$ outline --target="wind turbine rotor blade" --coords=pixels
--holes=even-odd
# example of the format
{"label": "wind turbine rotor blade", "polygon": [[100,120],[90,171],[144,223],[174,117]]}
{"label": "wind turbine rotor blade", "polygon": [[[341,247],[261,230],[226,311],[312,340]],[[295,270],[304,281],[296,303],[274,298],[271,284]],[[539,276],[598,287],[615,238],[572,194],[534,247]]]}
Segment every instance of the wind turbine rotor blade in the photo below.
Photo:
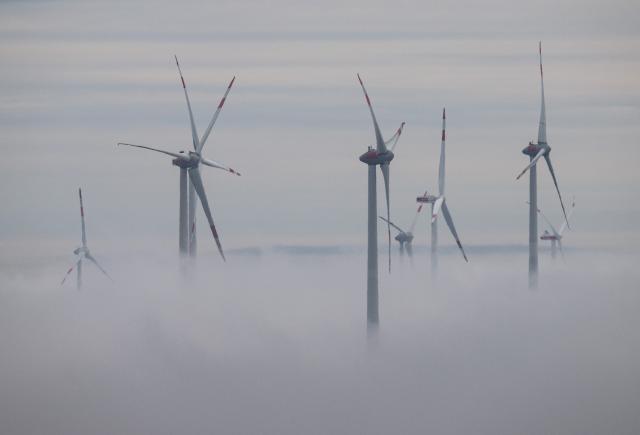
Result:
{"label": "wind turbine rotor blade", "polygon": [[151,150],[154,151],[162,153],[176,158],[184,160],[188,160],[188,157],[183,154],[175,153],[147,146],[133,144],[125,143],[119,143],[116,145],[121,146],[119,145],[134,147]]}
{"label": "wind turbine rotor blade", "polygon": [[198,147],[196,151],[200,153],[203,147],[206,142],[213,127],[216,122],[228,95],[235,80],[235,76],[234,76],[228,86],[223,97],[220,101],[216,111],[213,116],[203,136],[199,142]]}
{"label": "wind turbine rotor blade", "polygon": [[184,92],[188,109],[191,129],[194,149],[197,153],[200,144],[195,124],[194,122],[192,110],[186,87],[186,85],[176,54],[174,56],[176,63],[180,76]]}
{"label": "wind turbine rotor blade", "polygon": [[82,237],[82,241],[83,247],[85,247],[86,249],[87,244],[86,235],[85,222],[83,206],[83,200],[82,195],[81,188],[79,188],[79,195],[80,207],[81,221]]}
{"label": "wind turbine rotor blade", "polygon": [[445,149],[446,133],[445,135],[446,127],[446,113],[445,108],[443,108],[442,123],[441,149],[439,165],[438,184],[439,182],[439,195],[444,195],[445,187]]}
{"label": "wind turbine rotor blade", "polygon": [[376,119],[368,94],[361,78],[358,73],[357,77],[365,95],[366,101],[370,111],[373,121],[376,139],[376,148],[379,153],[386,152],[387,150],[386,146],[384,142]]}
{"label": "wind turbine rotor blade", "polygon": [[190,169],[188,171],[189,176],[199,198],[206,216],[219,252],[225,262],[226,261],[216,228],[212,216],[204,189],[198,166]]}
{"label": "wind turbine rotor blade", "polygon": [[383,176],[385,187],[385,192],[387,212],[388,234],[388,245],[389,267],[389,272],[391,272],[391,244],[390,221],[390,204],[389,181],[389,164],[385,163],[380,166]]}
{"label": "wind turbine rotor blade", "polygon": [[386,222],[397,230],[401,233],[406,233],[402,229],[392,222],[387,220],[387,219],[382,216],[379,216],[379,218],[385,222]]}
{"label": "wind turbine rotor blade", "polygon": [[553,168],[550,158],[548,154],[546,154],[545,157],[546,162],[552,177],[556,190],[558,194],[561,205],[567,226],[569,229],[570,227],[566,211],[563,202],[557,181]]}
{"label": "wind turbine rotor blade", "polygon": [[418,217],[423,207],[423,204],[421,203],[418,208],[414,216],[409,232],[413,233],[415,226],[417,222]]}
{"label": "wind turbine rotor blade", "polygon": [[406,122],[402,122],[400,126],[392,137],[385,142],[385,146],[389,147],[389,144],[391,144],[390,148],[392,152],[393,152],[395,148],[402,133],[405,123]]}
{"label": "wind turbine rotor blade", "polygon": [[531,161],[522,171],[516,178],[516,180],[520,179],[522,175],[524,175],[528,170],[534,166],[537,162],[545,153],[547,151],[546,148],[542,148]]}
{"label": "wind turbine rotor blade", "polygon": [[200,161],[204,165],[224,170],[229,172],[238,176],[242,175],[241,174],[235,170],[227,166],[215,161],[203,158],[201,158]]}
{"label": "wind turbine rotor blade", "polygon": [[[554,227],[551,222],[542,211],[538,207],[537,211],[545,221],[552,231],[554,235],[558,236],[559,234]],[[529,200],[525,203],[530,204]]]}
{"label": "wind turbine rotor blade", "polygon": [[61,286],[64,284],[67,278],[72,271],[80,264],[81,260],[81,258],[79,258],[77,262],[69,268],[61,282]]}
{"label": "wind turbine rotor blade", "polygon": [[[571,217],[575,209],[575,198],[573,198],[571,208],[568,215],[568,218],[572,218]],[[562,235],[567,226],[567,222],[565,219],[562,224],[559,231],[559,234]]]}
{"label": "wind turbine rotor blade", "polygon": [[94,264],[110,281],[114,282],[114,281],[109,275],[106,271],[97,261],[92,255],[88,254],[87,256],[86,254],[86,258]]}
{"label": "wind turbine rotor blade", "polygon": [[464,250],[462,246],[457,233],[450,213],[447,206],[445,201],[442,206],[443,215],[448,226],[461,252],[466,262],[468,262],[468,260]]}
{"label": "wind turbine rotor blade", "polygon": [[541,106],[539,126],[538,139],[538,143],[547,143],[546,130],[546,115],[545,98],[544,91],[543,68],[542,63],[541,44],[541,40],[539,43],[540,75],[541,77]]}
{"label": "wind turbine rotor blade", "polygon": [[444,196],[439,196],[434,203],[433,208],[431,222],[433,223],[436,219],[440,210],[444,203]]}

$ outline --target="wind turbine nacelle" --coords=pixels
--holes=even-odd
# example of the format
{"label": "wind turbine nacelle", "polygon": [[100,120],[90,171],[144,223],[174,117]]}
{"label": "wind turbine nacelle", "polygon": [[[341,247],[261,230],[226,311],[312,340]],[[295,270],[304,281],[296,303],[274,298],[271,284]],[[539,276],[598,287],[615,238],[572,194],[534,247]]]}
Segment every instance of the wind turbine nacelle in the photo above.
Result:
{"label": "wind turbine nacelle", "polygon": [[561,238],[557,236],[546,231],[540,236],[541,241],[542,240],[558,240]]}
{"label": "wind turbine nacelle", "polygon": [[388,151],[380,153],[375,149],[369,147],[368,151],[360,156],[359,160],[366,164],[371,165],[381,165],[390,162],[394,157],[394,153],[388,150]]}
{"label": "wind turbine nacelle", "polygon": [[181,157],[172,160],[173,165],[186,169],[193,167],[197,165],[200,159],[200,155],[198,153],[191,151],[186,152],[184,151],[179,151]]}
{"label": "wind turbine nacelle", "polygon": [[420,196],[416,198],[416,201],[419,203],[433,203],[439,198],[433,195],[423,195],[425,196]]}
{"label": "wind turbine nacelle", "polygon": [[395,240],[396,240],[401,243],[411,243],[414,237],[413,237],[412,233],[400,233],[396,235]]}
{"label": "wind turbine nacelle", "polygon": [[539,151],[545,147],[549,148],[548,147],[548,145],[544,144],[539,144],[530,142],[527,147],[525,147],[522,151],[523,154],[528,155],[531,157],[535,157],[539,152]]}
{"label": "wind turbine nacelle", "polygon": [[79,255],[88,253],[88,249],[83,247],[78,247],[72,252],[76,255]]}

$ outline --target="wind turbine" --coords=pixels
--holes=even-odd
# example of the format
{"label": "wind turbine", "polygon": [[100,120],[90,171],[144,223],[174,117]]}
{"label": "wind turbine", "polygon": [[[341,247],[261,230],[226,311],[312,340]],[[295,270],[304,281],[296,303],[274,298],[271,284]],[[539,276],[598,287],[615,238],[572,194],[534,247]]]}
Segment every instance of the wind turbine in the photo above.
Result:
{"label": "wind turbine", "polygon": [[103,268],[91,254],[87,246],[83,202],[81,189],[79,187],[79,196],[80,206],[81,222],[82,246],[76,248],[73,252],[76,256],[77,259],[75,263],[66,273],[61,283],[62,286],[69,275],[75,268],[77,271],[77,288],[81,290],[82,284],[82,261],[85,259],[91,262],[108,278],[113,281],[111,278]]}
{"label": "wind turbine", "polygon": [[432,274],[435,275],[437,268],[437,242],[438,238],[437,225],[437,218],[441,209],[448,227],[459,248],[464,259],[468,262],[468,260],[459,238],[446,202],[445,193],[445,154],[446,132],[446,111],[443,107],[442,118],[441,151],[440,155],[438,179],[438,195],[429,195],[427,192],[422,196],[416,198],[418,203],[430,203],[432,207],[431,228],[431,264]]}
{"label": "wind turbine", "polygon": [[376,141],[376,149],[369,146],[367,151],[359,157],[359,160],[368,165],[368,245],[367,268],[367,320],[369,326],[377,326],[379,320],[378,299],[378,280],[377,213],[376,166],[380,166],[384,180],[387,215],[389,272],[391,268],[390,198],[389,193],[389,166],[394,157],[393,151],[401,134],[405,123],[403,121],[393,136],[385,142],[382,137],[370,100],[361,78],[358,73],[358,79],[363,91],[372,118]]}
{"label": "wind turbine", "polygon": [[[218,162],[202,157],[202,150],[220,113],[233,84],[235,77],[230,82],[203,136],[199,139],[196,128],[185,82],[176,56],[174,56],[180,76],[188,110],[194,151],[180,151],[176,153],[147,146],[124,143],[117,144],[146,149],[166,154],[173,157],[172,164],[180,168],[179,185],[179,252],[183,255],[189,254],[195,256],[196,239],[195,235],[196,229],[195,212],[197,202],[196,193],[200,200],[221,257],[226,261],[205,192],[199,168],[201,164],[207,166],[224,170],[239,176],[238,172],[231,168]],[[187,194],[187,175],[190,181]]]}
{"label": "wind turbine", "polygon": [[394,239],[399,242],[400,246],[400,251],[401,255],[403,254],[406,246],[406,250],[409,256],[412,256],[412,241],[414,238],[413,231],[419,214],[422,208],[422,203],[418,208],[411,225],[408,231],[405,231],[395,224],[382,216],[379,216],[379,218],[390,225],[395,228],[398,232]]}
{"label": "wind turbine", "polygon": [[[562,241],[563,233],[567,227],[567,220],[563,221],[561,225],[559,230],[556,230],[552,223],[550,221],[538,207],[538,212],[543,218],[551,230],[551,234],[547,229],[540,237],[541,240],[547,240],[551,241],[551,252],[552,258],[556,258],[556,248],[559,249],[561,254],[563,254],[562,247]],[[568,216],[569,218],[573,213],[575,205],[575,200],[573,200]]]}
{"label": "wind turbine", "polygon": [[528,171],[530,172],[529,201],[529,288],[537,288],[538,278],[537,211],[537,163],[540,158],[544,157],[553,180],[560,202],[567,226],[569,226],[568,219],[556,178],[550,158],[551,147],[547,144],[546,127],[546,117],[543,74],[541,46],[541,41],[539,47],[540,70],[541,84],[541,105],[539,126],[538,133],[538,142],[534,144],[531,141],[528,146],[521,151],[530,157],[530,162],[520,174],[515,178],[518,179]]}

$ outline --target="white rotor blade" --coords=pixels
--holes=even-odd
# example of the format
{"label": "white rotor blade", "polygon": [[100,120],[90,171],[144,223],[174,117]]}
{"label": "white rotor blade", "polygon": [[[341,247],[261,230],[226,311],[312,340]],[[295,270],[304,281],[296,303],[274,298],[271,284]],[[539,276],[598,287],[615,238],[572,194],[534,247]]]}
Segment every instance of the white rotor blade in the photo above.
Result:
{"label": "white rotor blade", "polygon": [[[572,218],[571,217],[575,209],[575,197],[572,202],[571,208],[568,215],[568,218]],[[559,231],[559,233],[561,236],[567,226],[567,222],[565,219],[562,224]]]}
{"label": "white rotor blade", "polygon": [[389,181],[389,163],[385,163],[380,166],[383,176],[385,187],[385,192],[387,212],[388,234],[388,245],[389,267],[389,272],[391,272],[391,246],[390,223],[390,204]]}
{"label": "white rotor blade", "polygon": [[567,226],[568,227],[570,228],[567,215],[565,208],[559,188],[555,174],[550,158],[548,154],[545,154],[545,158],[547,165],[552,177],[556,190],[558,194],[561,205]]}
{"label": "white rotor blade", "polygon": [[74,269],[74,268],[78,267],[78,266],[82,260],[80,257],[77,262],[69,268],[61,282],[61,286],[63,285],[69,275]]}
{"label": "white rotor blade", "polygon": [[358,74],[357,76],[362,88],[365,95],[366,101],[370,111],[373,121],[376,139],[376,148],[379,153],[388,151],[382,137],[375,115],[367,92],[365,88],[362,80]]}
{"label": "white rotor blade", "polygon": [[397,130],[395,134],[388,140],[385,142],[385,146],[387,146],[390,144],[391,151],[395,151],[394,150],[402,133],[405,122],[402,122],[400,126]]}
{"label": "white rotor blade", "polygon": [[87,253],[86,258],[94,264],[107,278],[113,282],[115,281],[109,276],[109,275],[103,267],[102,269],[102,267],[92,255],[88,254]]}
{"label": "white rotor blade", "polygon": [[219,251],[224,261],[226,261],[215,225],[212,216],[204,189],[200,173],[198,167],[188,169],[189,176],[199,198],[208,221],[215,241]]}
{"label": "white rotor blade", "polygon": [[540,65],[541,87],[541,106],[539,126],[538,139],[538,143],[547,143],[546,128],[546,115],[545,100],[544,89],[543,72],[542,61],[541,46],[541,42],[539,42],[539,53]]}
{"label": "white rotor blade", "polygon": [[431,222],[433,223],[436,219],[441,208],[444,202],[444,196],[439,196],[434,203],[433,207],[432,214]]}
{"label": "white rotor blade", "polygon": [[80,187],[79,189],[80,210],[81,216],[82,240],[83,247],[85,247],[86,249],[87,244],[86,235],[85,222],[83,206],[83,201],[81,189]]}
{"label": "white rotor blade", "polygon": [[222,164],[209,159],[201,158],[200,162],[205,165],[208,166],[224,170],[236,175],[240,176],[241,174],[235,170],[229,167]]}
{"label": "white rotor blade", "polygon": [[442,206],[442,209],[445,220],[458,246],[466,262],[468,262],[468,260],[464,250],[462,246],[458,236],[451,216],[445,201]]}
{"label": "white rotor blade", "polygon": [[183,154],[176,153],[146,146],[126,143],[117,143],[118,146],[122,145],[127,146],[141,148],[150,150],[166,154],[174,157],[179,159],[188,160],[188,157]]}
{"label": "white rotor blade", "polygon": [[542,148],[531,161],[530,164],[525,167],[522,171],[516,178],[516,180],[520,178],[523,175],[531,168],[532,168],[547,150],[546,148]]}
{"label": "white rotor blade", "polygon": [[439,194],[440,196],[444,195],[445,191],[445,143],[446,137],[445,133],[446,127],[446,115],[445,108],[443,108],[442,123],[441,149],[440,155],[439,168],[438,180],[439,186]]}
{"label": "white rotor blade", "polygon": [[209,136],[210,133],[220,113],[228,95],[235,80],[235,75],[229,84],[223,97],[219,103],[217,109],[212,118],[203,136],[199,142],[199,145],[196,151],[200,153]]}
{"label": "white rotor blade", "polygon": [[379,216],[379,218],[385,222],[386,222],[397,230],[401,233],[405,233],[403,230],[392,222],[387,220],[387,219],[382,216]]}
{"label": "white rotor blade", "polygon": [[184,92],[188,109],[191,129],[194,149],[197,153],[199,146],[199,141],[197,132],[193,117],[191,106],[186,87],[186,84],[176,55],[174,55],[177,67],[179,71],[180,76]]}

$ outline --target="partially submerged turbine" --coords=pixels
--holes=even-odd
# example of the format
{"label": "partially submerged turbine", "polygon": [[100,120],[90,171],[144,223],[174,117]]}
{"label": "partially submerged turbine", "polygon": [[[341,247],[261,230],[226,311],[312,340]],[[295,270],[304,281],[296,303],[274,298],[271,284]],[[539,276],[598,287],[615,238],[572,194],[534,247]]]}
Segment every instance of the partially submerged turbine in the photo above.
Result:
{"label": "partially submerged turbine", "polygon": [[174,157],[172,164],[180,168],[179,185],[179,252],[183,255],[189,254],[195,256],[196,239],[195,235],[196,231],[195,212],[197,200],[195,194],[199,198],[221,257],[225,259],[218,233],[215,226],[204,188],[199,168],[201,164],[207,166],[224,170],[239,176],[238,172],[231,168],[218,162],[202,157],[202,150],[220,113],[233,84],[235,77],[230,82],[211,120],[202,137],[198,139],[198,134],[196,128],[185,82],[176,56],[175,58],[186,100],[191,128],[193,146],[194,150],[182,151],[175,153],[147,146],[124,143],[117,144],[151,150]]}
{"label": "partially submerged turbine", "polygon": [[540,70],[541,84],[541,105],[537,144],[530,142],[528,146],[522,150],[522,153],[530,157],[530,162],[520,174],[515,178],[518,179],[528,171],[530,172],[529,201],[529,288],[537,288],[538,278],[537,211],[537,163],[540,158],[544,157],[553,180],[560,202],[567,226],[569,226],[568,219],[552,164],[550,158],[551,147],[547,144],[546,125],[546,115],[541,47],[541,41],[539,47]]}
{"label": "partially submerged turbine", "polygon": [[452,217],[447,205],[445,195],[445,154],[446,132],[446,112],[443,107],[442,118],[441,151],[440,155],[438,179],[438,195],[429,195],[426,191],[423,196],[416,197],[416,201],[421,204],[428,203],[432,205],[431,226],[431,264],[432,274],[435,275],[437,268],[437,238],[438,234],[437,229],[437,218],[441,210],[448,227],[465,261],[469,262],[454,225]]}
{"label": "partially submerged turbine", "polygon": [[82,266],[83,260],[87,260],[94,264],[106,277],[113,281],[102,266],[97,261],[92,255],[89,250],[87,244],[84,213],[82,193],[79,187],[80,214],[81,216],[81,225],[82,245],[74,250],[73,252],[76,257],[74,265],[69,268],[61,283],[62,286],[69,275],[75,268],[77,272],[77,288],[82,289]]}
{"label": "partially submerged turbine", "polygon": [[404,121],[394,135],[387,141],[383,140],[370,100],[361,78],[358,73],[358,79],[363,91],[372,118],[376,141],[376,148],[369,146],[368,150],[360,156],[359,160],[368,165],[368,239],[367,272],[367,320],[369,326],[377,326],[379,321],[378,298],[378,276],[377,215],[376,166],[380,166],[384,180],[387,215],[389,272],[391,267],[391,260],[390,251],[391,247],[389,179],[389,166],[394,157],[393,152],[404,127]]}
{"label": "partially submerged turbine", "polygon": [[[556,258],[556,250],[559,249],[561,254],[563,254],[562,247],[562,240],[563,234],[567,226],[567,222],[565,219],[562,223],[558,231],[550,221],[538,207],[538,212],[542,217],[550,228],[551,232],[546,229],[540,237],[541,240],[547,240],[551,242],[551,254],[552,258]],[[570,218],[573,213],[575,205],[575,199],[572,202],[571,208],[568,214]]]}
{"label": "partially submerged turbine", "polygon": [[405,231],[397,225],[391,221],[388,221],[384,216],[379,216],[380,219],[387,223],[399,232],[394,238],[395,240],[399,242],[401,255],[405,252],[405,248],[409,256],[412,256],[412,242],[414,238],[413,232],[417,221],[418,216],[422,208],[422,203],[418,208],[411,225],[408,231]]}

